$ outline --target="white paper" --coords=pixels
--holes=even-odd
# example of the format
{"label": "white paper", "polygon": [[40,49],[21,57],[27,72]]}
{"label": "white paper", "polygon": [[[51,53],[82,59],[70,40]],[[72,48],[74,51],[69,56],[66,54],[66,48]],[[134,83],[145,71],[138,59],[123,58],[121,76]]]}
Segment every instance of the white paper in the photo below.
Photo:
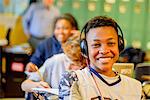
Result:
{"label": "white paper", "polygon": [[59,89],[46,88],[32,88],[33,91],[38,92],[44,92],[53,94],[58,95],[59,95]]}

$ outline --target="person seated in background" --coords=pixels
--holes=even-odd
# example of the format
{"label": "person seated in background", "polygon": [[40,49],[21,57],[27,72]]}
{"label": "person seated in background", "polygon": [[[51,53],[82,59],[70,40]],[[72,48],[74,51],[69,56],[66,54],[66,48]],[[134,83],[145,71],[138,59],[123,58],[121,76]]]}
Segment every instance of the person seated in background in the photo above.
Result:
{"label": "person seated in background", "polygon": [[81,32],[81,37],[84,33],[85,38],[81,39],[80,44],[81,50],[84,56],[87,60],[88,61],[88,65],[84,69],[75,71],[69,72],[64,73],[60,81],[59,90],[59,98],[62,100],[115,100],[140,100],[141,98],[142,91],[142,87],[140,82],[127,76],[119,74],[112,69],[113,64],[117,61],[119,57],[119,53],[124,49],[124,40],[122,31],[118,24],[111,18],[103,16],[98,16],[91,19],[86,23]]}
{"label": "person seated in background", "polygon": [[79,37],[80,34],[75,34],[68,38],[66,42],[62,44],[62,47],[64,51],[64,53],[57,54],[50,58],[48,58],[40,69],[40,71],[44,79],[43,81],[38,74],[38,72],[32,72],[32,73],[29,77],[29,78],[24,81],[21,85],[22,90],[28,92],[33,92],[32,89],[33,88],[53,88],[58,89],[59,83],[60,78],[62,74],[63,73],[67,70],[75,70],[84,68],[86,66],[86,62],[84,58],[82,57],[80,48]]}
{"label": "person seated in background", "polygon": [[31,46],[33,48],[33,52],[34,51],[40,42],[49,37],[52,35],[52,24],[54,20],[54,19],[60,15],[60,12],[58,8],[53,5],[53,0],[41,0],[40,2],[36,2],[31,4],[23,16],[22,22],[23,20],[23,25],[24,31],[26,35],[29,39],[28,41]]}
{"label": "person seated in background", "polygon": [[45,61],[48,58],[56,54],[64,52],[63,51],[61,47],[61,44],[66,41],[68,37],[69,37],[73,34],[77,34],[78,32],[78,25],[76,20],[71,14],[67,13],[66,13],[62,15],[58,17],[57,17],[54,23],[54,28],[53,28],[54,33],[52,37],[50,37],[39,44],[35,52],[30,59],[30,61],[27,65],[25,71],[31,72],[33,71],[37,71],[36,69],[36,65],[39,68]]}
{"label": "person seated in background", "polygon": [[123,52],[121,52],[119,60],[119,62],[130,63],[134,63],[135,67],[138,63],[143,63],[144,61],[145,55],[145,51],[144,51],[141,49],[139,48],[130,47],[126,48]]}

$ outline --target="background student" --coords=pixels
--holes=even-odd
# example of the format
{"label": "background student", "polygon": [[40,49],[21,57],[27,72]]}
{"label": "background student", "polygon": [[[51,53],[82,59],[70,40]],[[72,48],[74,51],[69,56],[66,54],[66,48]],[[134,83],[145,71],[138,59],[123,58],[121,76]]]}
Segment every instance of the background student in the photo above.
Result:
{"label": "background student", "polygon": [[[33,88],[51,88],[58,89],[59,83],[59,81],[61,77],[62,73],[63,73],[67,70],[75,70],[83,68],[86,66],[86,63],[81,54],[80,46],[79,41],[79,35],[75,34],[68,38],[66,42],[62,44],[62,47],[64,51],[64,53],[57,54],[50,58],[48,58],[40,69],[40,72],[44,79],[44,81],[39,74],[39,72],[32,72],[32,74],[30,74],[29,78],[24,81],[21,86],[22,86],[22,90],[28,92],[33,92],[32,89]],[[69,48],[69,52],[68,50]]]}
{"label": "background student", "polygon": [[52,37],[50,37],[42,42],[40,43],[35,52],[30,59],[30,61],[27,65],[26,67],[26,71],[33,72],[31,71],[36,71],[36,65],[39,68],[45,61],[48,58],[56,54],[64,52],[63,51],[61,47],[61,44],[66,41],[68,37],[69,37],[73,34],[77,34],[78,32],[78,25],[76,20],[71,14],[67,13],[66,13],[62,15],[57,18],[56,19],[54,23],[54,28],[53,28],[54,30],[53,31],[54,33]]}

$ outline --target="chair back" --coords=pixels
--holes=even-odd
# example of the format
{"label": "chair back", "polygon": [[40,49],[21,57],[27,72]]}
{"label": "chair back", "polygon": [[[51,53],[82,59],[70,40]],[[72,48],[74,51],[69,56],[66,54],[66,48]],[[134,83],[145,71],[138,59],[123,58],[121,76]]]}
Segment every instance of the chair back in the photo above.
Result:
{"label": "chair back", "polygon": [[150,63],[140,63],[136,65],[135,70],[135,79],[136,79],[142,82],[146,81],[150,81]]}

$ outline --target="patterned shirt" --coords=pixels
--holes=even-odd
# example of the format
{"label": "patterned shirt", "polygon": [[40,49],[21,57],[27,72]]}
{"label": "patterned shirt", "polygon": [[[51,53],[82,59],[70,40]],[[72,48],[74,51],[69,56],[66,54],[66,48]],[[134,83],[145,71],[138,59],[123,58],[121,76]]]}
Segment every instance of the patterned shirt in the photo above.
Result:
{"label": "patterned shirt", "polygon": [[[118,74],[117,76],[113,77],[108,77],[101,74],[102,77],[109,83],[114,83],[118,78],[120,75],[121,80],[120,82],[112,86],[109,86],[100,79],[94,75],[93,75],[97,83],[97,86],[96,85],[94,80],[88,68],[83,68],[85,69],[74,71],[76,72],[68,72],[64,73],[61,80],[60,79],[59,92],[59,96],[60,100],[102,100],[100,99],[104,98],[104,100],[141,100],[142,91],[142,87],[140,82],[136,80],[126,76]],[[100,92],[98,90],[99,88]],[[98,89],[97,87],[98,86]]]}

